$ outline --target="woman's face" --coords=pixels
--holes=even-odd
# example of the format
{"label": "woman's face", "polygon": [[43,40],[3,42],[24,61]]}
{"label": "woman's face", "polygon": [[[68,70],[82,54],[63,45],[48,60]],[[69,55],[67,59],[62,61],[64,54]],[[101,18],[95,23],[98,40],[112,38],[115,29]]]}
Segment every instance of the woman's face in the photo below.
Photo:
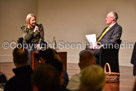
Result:
{"label": "woman's face", "polygon": [[30,25],[34,27],[36,23],[36,18],[35,17],[31,17],[30,20]]}

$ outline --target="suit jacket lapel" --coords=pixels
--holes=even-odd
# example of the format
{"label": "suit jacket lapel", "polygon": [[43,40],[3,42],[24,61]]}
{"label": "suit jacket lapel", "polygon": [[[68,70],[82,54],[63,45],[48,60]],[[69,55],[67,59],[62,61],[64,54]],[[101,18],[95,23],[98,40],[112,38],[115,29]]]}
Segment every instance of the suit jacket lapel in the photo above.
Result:
{"label": "suit jacket lapel", "polygon": [[[106,33],[103,37],[110,32],[111,32],[114,27],[117,26],[117,23],[111,27]],[[107,27],[106,26],[106,28],[107,28]],[[103,30],[103,32],[104,32],[104,31]]]}

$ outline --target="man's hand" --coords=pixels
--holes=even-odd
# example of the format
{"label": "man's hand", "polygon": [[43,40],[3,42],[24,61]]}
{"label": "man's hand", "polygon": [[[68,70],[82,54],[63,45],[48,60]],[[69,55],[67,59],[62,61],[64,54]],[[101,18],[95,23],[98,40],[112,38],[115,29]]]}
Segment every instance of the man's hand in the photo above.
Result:
{"label": "man's hand", "polygon": [[90,45],[89,44],[89,49],[93,49],[94,48]]}
{"label": "man's hand", "polygon": [[102,46],[98,45],[94,47],[93,48],[90,44],[89,49],[95,49],[93,50],[98,49],[102,48],[100,47]]}
{"label": "man's hand", "polygon": [[93,48],[94,49],[100,49],[101,47],[102,46],[98,45]]}

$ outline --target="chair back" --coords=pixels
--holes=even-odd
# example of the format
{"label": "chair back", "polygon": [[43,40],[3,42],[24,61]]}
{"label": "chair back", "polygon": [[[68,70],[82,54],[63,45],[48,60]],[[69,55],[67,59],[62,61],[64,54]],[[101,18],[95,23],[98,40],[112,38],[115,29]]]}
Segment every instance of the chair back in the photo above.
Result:
{"label": "chair back", "polygon": [[131,60],[131,63],[134,65],[136,65],[136,41],[133,49]]}
{"label": "chair back", "polygon": [[104,68],[105,63],[109,63],[111,67],[111,72],[118,72],[119,74],[119,68],[118,55],[120,47],[120,45],[122,41],[123,40],[119,40],[117,43],[113,44],[109,44],[101,48],[101,50],[99,60],[100,65]]}

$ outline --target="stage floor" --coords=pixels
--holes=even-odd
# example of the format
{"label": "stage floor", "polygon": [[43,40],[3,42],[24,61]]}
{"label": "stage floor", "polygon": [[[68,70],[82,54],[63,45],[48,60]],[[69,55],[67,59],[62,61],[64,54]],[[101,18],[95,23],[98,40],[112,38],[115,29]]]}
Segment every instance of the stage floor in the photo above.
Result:
{"label": "stage floor", "polygon": [[[105,91],[132,91],[132,90],[134,83],[135,78],[132,74],[133,68],[130,66],[120,66],[120,83],[118,84],[114,83],[110,84],[109,82],[109,84],[105,84]],[[13,63],[0,63],[0,70],[7,75],[8,79],[10,79],[13,75],[14,77],[14,73],[12,71],[13,67],[14,69],[15,67]],[[79,72],[80,70],[78,66],[78,64],[72,63],[68,63],[67,66],[67,71],[70,79],[72,75]]]}

